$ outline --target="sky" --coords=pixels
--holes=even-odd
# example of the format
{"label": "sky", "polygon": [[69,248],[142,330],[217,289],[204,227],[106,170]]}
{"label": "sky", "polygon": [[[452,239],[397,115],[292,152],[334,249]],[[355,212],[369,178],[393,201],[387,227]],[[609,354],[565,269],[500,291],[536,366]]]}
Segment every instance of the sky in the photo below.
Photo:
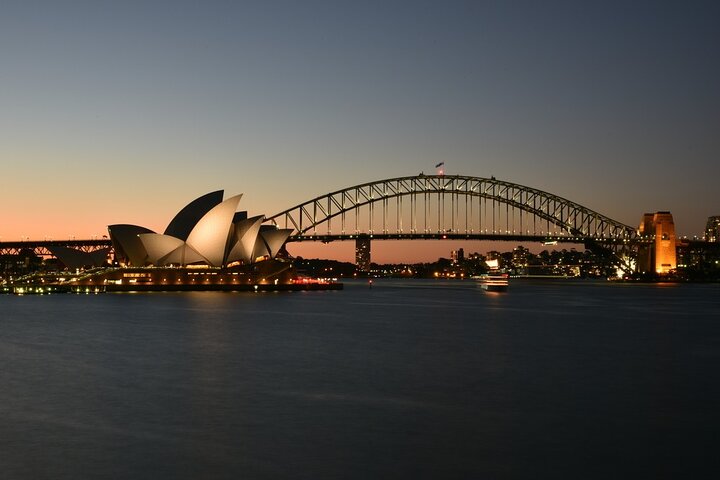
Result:
{"label": "sky", "polygon": [[[360,1],[9,1],[0,17],[0,241],[102,237],[110,223],[133,223],[161,231],[184,204],[205,193],[223,188],[228,196],[243,192],[240,209],[269,216],[323,194],[370,181],[433,171],[434,164],[445,161],[445,173],[498,178],[554,193],[629,225],[637,225],[643,212],[671,210],[679,235],[701,235],[708,215],[720,215],[720,54],[720,3],[684,1]],[[448,254],[454,243],[419,241],[373,243],[374,261],[429,261]],[[290,253],[352,260],[354,245],[349,243],[291,246]],[[465,251],[484,251],[483,244],[466,245]]]}

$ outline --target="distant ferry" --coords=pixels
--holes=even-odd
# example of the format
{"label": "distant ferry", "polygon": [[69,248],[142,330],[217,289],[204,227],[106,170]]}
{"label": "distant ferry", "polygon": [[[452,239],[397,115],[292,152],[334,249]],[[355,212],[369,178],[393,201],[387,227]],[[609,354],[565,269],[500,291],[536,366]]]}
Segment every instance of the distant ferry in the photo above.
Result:
{"label": "distant ferry", "polygon": [[490,292],[504,292],[508,290],[509,284],[509,275],[506,273],[487,273],[473,278],[477,281],[480,288]]}
{"label": "distant ferry", "polygon": [[509,284],[509,275],[499,268],[499,263],[497,259],[493,259],[485,261],[490,270],[489,273],[480,275],[473,278],[477,281],[479,286],[483,289],[490,292],[502,292],[507,291]]}

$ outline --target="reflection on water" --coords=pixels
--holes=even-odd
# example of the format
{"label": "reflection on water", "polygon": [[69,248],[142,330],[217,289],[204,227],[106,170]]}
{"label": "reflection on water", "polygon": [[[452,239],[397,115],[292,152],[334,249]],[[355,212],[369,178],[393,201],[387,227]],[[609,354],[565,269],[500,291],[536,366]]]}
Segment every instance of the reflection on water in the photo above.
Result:
{"label": "reflection on water", "polygon": [[89,296],[1,297],[0,338],[0,462],[4,478],[497,478],[537,477],[539,473],[565,478],[650,477],[697,478],[715,457],[718,422],[720,334],[717,315],[720,289],[717,285],[654,285],[513,281],[507,294],[487,294],[470,282],[376,280],[371,290],[365,282],[347,283],[345,291],[254,294],[210,292]]}

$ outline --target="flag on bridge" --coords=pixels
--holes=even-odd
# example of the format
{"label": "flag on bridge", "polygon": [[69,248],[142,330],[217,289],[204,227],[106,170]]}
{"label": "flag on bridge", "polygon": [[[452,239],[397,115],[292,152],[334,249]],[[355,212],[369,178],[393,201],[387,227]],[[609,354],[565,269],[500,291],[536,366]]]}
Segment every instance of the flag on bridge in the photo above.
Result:
{"label": "flag on bridge", "polygon": [[444,162],[441,162],[436,165],[435,164],[435,168],[439,168],[444,165]]}

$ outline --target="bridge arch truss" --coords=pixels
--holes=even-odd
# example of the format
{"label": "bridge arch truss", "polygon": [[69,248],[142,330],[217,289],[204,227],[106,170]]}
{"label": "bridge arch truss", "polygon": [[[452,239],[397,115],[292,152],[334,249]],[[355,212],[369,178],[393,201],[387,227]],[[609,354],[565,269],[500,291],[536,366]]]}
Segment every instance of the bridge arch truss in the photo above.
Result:
{"label": "bridge arch truss", "polygon": [[562,197],[537,189],[493,178],[446,175],[420,175],[382,180],[354,186],[320,196],[267,218],[272,224],[295,230],[289,241],[344,238],[360,235],[371,235],[388,238],[419,237],[436,238],[443,235],[453,238],[461,236],[476,238],[501,238],[505,236],[513,238],[555,238],[616,244],[637,240],[637,231],[631,227]]}

